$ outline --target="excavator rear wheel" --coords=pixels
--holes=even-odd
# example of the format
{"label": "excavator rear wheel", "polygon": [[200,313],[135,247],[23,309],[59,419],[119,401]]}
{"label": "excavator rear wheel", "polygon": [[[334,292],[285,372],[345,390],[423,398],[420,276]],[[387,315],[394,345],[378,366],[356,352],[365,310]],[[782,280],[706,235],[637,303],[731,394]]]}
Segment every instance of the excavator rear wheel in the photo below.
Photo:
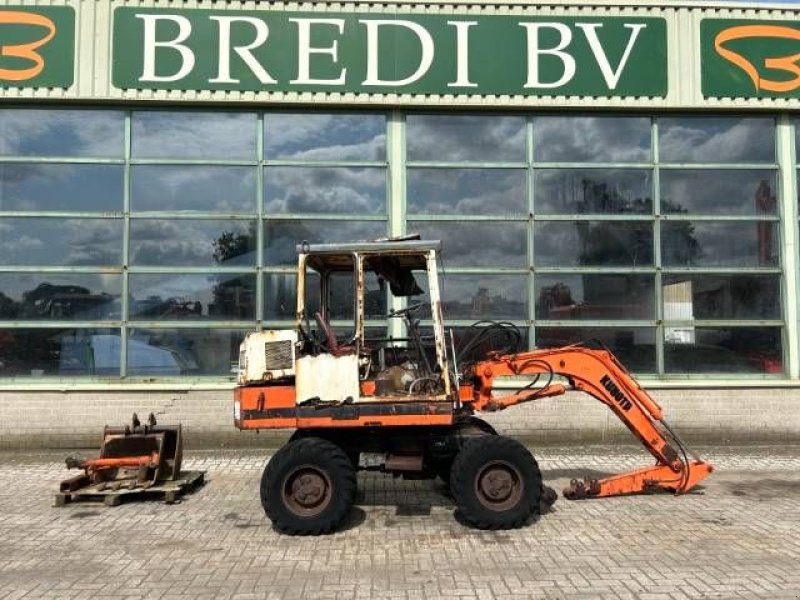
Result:
{"label": "excavator rear wheel", "polygon": [[469,441],[457,455],[452,466],[450,487],[461,516],[467,523],[480,529],[513,529],[523,525],[538,511],[542,488],[541,474],[535,459],[523,445],[515,440],[497,435],[478,436]]}
{"label": "excavator rear wheel", "polygon": [[277,530],[290,535],[317,535],[331,532],[347,517],[353,505],[356,491],[356,476],[354,466],[350,459],[340,447],[327,440],[311,437],[293,440],[281,448],[271,459],[263,472],[260,490],[262,506]]}

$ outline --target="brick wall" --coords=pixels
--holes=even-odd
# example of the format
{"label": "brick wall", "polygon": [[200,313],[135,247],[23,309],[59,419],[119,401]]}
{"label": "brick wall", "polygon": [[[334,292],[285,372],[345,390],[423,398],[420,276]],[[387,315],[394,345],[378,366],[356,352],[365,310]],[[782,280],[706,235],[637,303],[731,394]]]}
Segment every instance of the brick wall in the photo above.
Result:
{"label": "brick wall", "polygon": [[[132,412],[137,412],[143,421],[149,412],[155,412],[160,423],[168,424],[180,422],[184,427],[186,444],[190,447],[251,446],[276,447],[288,438],[288,432],[240,432],[233,427],[231,391],[165,392],[38,392],[28,391],[0,392],[0,448],[66,448],[97,447],[104,424],[122,425],[129,422]],[[759,388],[755,389],[677,390],[657,390],[651,393],[665,410],[667,417],[682,437],[693,442],[731,443],[772,442],[800,443],[800,388]],[[561,397],[546,399],[485,416],[502,432],[536,443],[583,442],[587,443],[632,441],[630,434],[611,412],[596,400],[581,394],[571,393]]]}

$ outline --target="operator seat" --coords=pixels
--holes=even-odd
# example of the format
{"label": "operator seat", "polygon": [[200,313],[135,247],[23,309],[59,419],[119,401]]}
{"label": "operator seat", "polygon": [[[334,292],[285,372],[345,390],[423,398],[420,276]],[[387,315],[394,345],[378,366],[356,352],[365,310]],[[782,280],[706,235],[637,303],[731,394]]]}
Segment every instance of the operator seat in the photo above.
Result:
{"label": "operator seat", "polygon": [[325,336],[328,349],[331,355],[338,357],[356,353],[356,347],[353,345],[340,345],[338,342],[334,331],[330,324],[323,318],[322,314],[318,311],[314,315],[316,322],[318,326]]}

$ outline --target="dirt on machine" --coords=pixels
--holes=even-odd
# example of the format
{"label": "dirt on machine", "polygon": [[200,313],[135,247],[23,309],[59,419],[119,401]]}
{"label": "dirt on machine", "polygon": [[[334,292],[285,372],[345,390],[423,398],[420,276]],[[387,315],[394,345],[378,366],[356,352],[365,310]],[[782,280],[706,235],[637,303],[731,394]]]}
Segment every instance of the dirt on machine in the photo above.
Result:
{"label": "dirt on machine", "polygon": [[439,284],[440,242],[410,238],[336,244],[299,244],[295,328],[250,333],[241,345],[237,386],[234,393],[234,423],[242,430],[296,429],[289,442],[275,453],[263,471],[260,492],[263,509],[279,531],[290,534],[323,534],[334,530],[348,515],[354,502],[358,470],[376,470],[410,479],[440,478],[448,484],[463,521],[482,529],[508,529],[525,525],[544,502],[552,502],[534,456],[518,441],[500,435],[478,415],[578,390],[608,406],[656,460],[654,465],[600,479],[573,480],[563,495],[572,500],[662,490],[682,495],[712,473],[713,466],[693,454],[664,419],[663,410],[605,347],[589,343],[549,349],[523,350],[521,332],[510,322],[481,321],[469,327],[445,327]]}

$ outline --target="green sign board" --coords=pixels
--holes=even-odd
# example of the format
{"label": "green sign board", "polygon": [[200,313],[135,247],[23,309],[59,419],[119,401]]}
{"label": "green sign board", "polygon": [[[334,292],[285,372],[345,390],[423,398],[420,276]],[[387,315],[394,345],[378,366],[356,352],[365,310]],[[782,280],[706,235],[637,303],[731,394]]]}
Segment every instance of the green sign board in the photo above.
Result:
{"label": "green sign board", "polygon": [[701,47],[702,91],[705,97],[745,97],[800,98],[800,24],[796,21],[764,21],[717,19],[704,19],[701,23]]}
{"label": "green sign board", "polygon": [[122,7],[114,10],[113,37],[113,85],[125,89],[229,90],[291,92],[430,94],[442,95],[615,96],[663,97],[667,92],[666,25],[664,19],[628,17],[568,17],[440,15],[279,11],[275,10],[231,11],[192,9],[180,10]]}
{"label": "green sign board", "polygon": [[0,11],[0,87],[68,87],[72,85],[74,77],[75,12],[71,7],[39,6],[1,6]]}

